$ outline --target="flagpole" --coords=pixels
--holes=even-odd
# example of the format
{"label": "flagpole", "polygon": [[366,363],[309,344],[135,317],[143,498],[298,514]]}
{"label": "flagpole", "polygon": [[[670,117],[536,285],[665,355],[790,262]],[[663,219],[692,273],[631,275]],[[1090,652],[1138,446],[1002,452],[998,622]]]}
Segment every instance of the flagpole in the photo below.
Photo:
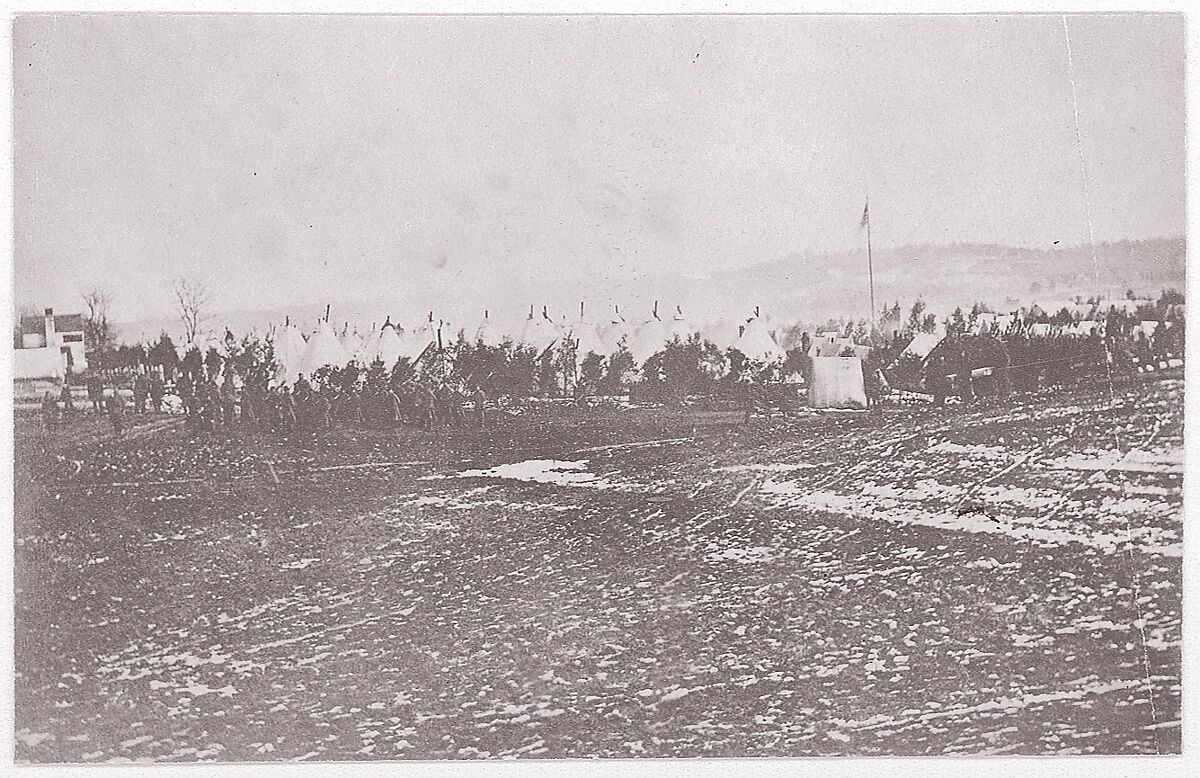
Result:
{"label": "flagpole", "polygon": [[871,334],[875,331],[876,313],[876,308],[873,277],[873,264],[871,240],[871,224],[869,210],[869,194],[866,199],[866,203],[864,211],[867,231],[867,242],[869,286],[871,313],[869,320],[869,326]]}

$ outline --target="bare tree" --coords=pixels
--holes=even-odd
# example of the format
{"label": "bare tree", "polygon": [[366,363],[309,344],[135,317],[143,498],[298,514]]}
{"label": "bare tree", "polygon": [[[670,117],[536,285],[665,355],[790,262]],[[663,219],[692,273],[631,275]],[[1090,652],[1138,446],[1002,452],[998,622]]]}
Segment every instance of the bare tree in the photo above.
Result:
{"label": "bare tree", "polygon": [[189,346],[194,345],[202,324],[208,317],[206,309],[212,298],[208,289],[203,283],[195,280],[181,277],[173,282],[172,289],[176,299],[178,314],[184,327],[185,343]]}
{"label": "bare tree", "polygon": [[85,344],[94,351],[103,353],[114,349],[117,332],[109,317],[111,311],[112,299],[110,294],[102,288],[96,287],[81,295],[88,311],[85,323]]}

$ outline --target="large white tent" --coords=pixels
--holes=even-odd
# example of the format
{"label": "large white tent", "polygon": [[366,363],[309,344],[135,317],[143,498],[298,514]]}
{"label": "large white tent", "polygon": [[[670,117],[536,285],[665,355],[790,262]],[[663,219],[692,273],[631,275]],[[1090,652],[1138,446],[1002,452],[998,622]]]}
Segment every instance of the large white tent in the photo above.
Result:
{"label": "large white tent", "polygon": [[315,332],[310,336],[296,372],[310,377],[323,366],[344,367],[350,360],[350,356],[342,347],[332,328],[327,321],[322,321]]}
{"label": "large white tent", "polygon": [[412,329],[401,338],[403,345],[403,350],[401,355],[411,362],[415,362],[432,346],[436,345],[439,329],[439,323],[433,321],[431,313],[428,319]]}
{"label": "large white tent", "polygon": [[580,360],[589,353],[595,353],[605,357],[610,351],[604,339],[600,336],[597,324],[585,315],[583,302],[580,302],[580,316],[568,325],[560,327],[565,336],[571,339],[575,344],[577,356]]}
{"label": "large white tent", "polygon": [[544,310],[541,316],[535,316],[531,308],[530,316],[526,319],[517,342],[523,347],[533,349],[540,354],[550,347],[557,341],[561,334],[558,327],[549,319]]}
{"label": "large white tent", "polygon": [[371,345],[370,351],[368,356],[371,363],[378,361],[382,362],[386,369],[391,369],[405,352],[405,345],[402,338],[393,325],[386,323],[381,329]]}
{"label": "large white tent", "polygon": [[599,334],[597,327],[587,322],[580,321],[576,324],[572,336],[576,342],[576,354],[581,358],[591,352],[601,356],[608,356],[611,352],[611,347]]}
{"label": "large white tent", "polygon": [[865,392],[862,360],[858,357],[819,356],[812,359],[812,379],[809,389],[808,398],[810,406],[816,408],[866,408],[867,402]]}
{"label": "large white tent", "polygon": [[786,359],[786,354],[776,342],[760,318],[756,316],[747,321],[737,339],[731,346],[748,358],[769,363],[781,361]]}
{"label": "large white tent", "polygon": [[274,358],[277,364],[276,379],[283,384],[293,383],[299,373],[302,359],[306,348],[306,344],[302,334],[295,325],[290,323],[275,331],[272,340]]}
{"label": "large white tent", "polygon": [[469,339],[472,344],[478,343],[491,347],[499,346],[503,341],[502,337],[489,316],[488,311],[485,310],[484,317],[475,329],[473,333],[467,333]]}
{"label": "large white tent", "polygon": [[635,362],[640,365],[656,353],[663,349],[667,341],[667,325],[655,316],[639,326],[628,344],[628,348]]}
{"label": "large white tent", "polygon": [[339,343],[352,360],[362,363],[365,361],[365,344],[363,338],[360,337],[356,329],[352,330],[346,325],[338,339]]}
{"label": "large white tent", "polygon": [[610,318],[595,329],[604,347],[606,353],[610,354],[616,351],[623,340],[628,344],[630,333],[628,324],[620,313],[619,307],[614,306],[614,312]]}

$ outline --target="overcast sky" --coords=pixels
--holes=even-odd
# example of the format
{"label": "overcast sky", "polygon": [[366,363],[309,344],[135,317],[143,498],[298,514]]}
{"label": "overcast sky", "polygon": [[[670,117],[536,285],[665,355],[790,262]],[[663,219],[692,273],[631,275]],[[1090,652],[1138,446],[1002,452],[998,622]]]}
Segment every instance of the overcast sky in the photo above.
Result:
{"label": "overcast sky", "polygon": [[[170,278],[183,274],[202,279],[226,309],[385,296],[389,288],[412,284],[444,294],[477,293],[520,309],[527,301],[502,299],[516,278],[526,290],[541,279],[577,275],[590,283],[667,272],[695,275],[788,255],[856,247],[864,193],[870,190],[874,244],[985,242],[1035,247],[1086,242],[1088,232],[1062,17],[410,17],[45,15],[19,17],[14,24],[16,302],[78,311],[78,292],[96,283],[114,291],[121,320],[168,311]],[[1071,16],[1069,23],[1082,138],[1096,240],[1181,235],[1184,231],[1184,41],[1182,16]]]}

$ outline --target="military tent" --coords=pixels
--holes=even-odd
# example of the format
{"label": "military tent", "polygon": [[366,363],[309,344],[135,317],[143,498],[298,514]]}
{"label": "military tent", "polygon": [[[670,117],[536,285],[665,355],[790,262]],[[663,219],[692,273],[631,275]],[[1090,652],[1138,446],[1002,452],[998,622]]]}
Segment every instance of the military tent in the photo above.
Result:
{"label": "military tent", "polygon": [[658,318],[656,312],[652,318],[644,322],[637,328],[628,344],[628,348],[635,362],[640,365],[656,353],[663,349],[667,341],[668,326]]}
{"label": "military tent", "polygon": [[1089,320],[1085,320],[1070,325],[1065,328],[1064,333],[1076,337],[1087,337],[1093,334],[1100,334],[1102,331],[1102,323],[1098,321]]}
{"label": "military tent", "polygon": [[349,355],[352,360],[362,363],[365,361],[365,344],[363,338],[360,337],[356,329],[351,331],[347,323],[338,339],[344,351]]}
{"label": "military tent", "polygon": [[290,323],[275,332],[272,339],[274,358],[277,365],[275,378],[278,383],[285,385],[289,385],[295,381],[299,373],[300,366],[306,347],[305,340],[297,327]]}
{"label": "military tent", "polygon": [[470,342],[473,344],[481,344],[491,347],[499,346],[504,340],[494,325],[489,316],[489,312],[485,310],[483,318],[470,336]]}
{"label": "military tent", "polygon": [[914,358],[923,363],[942,341],[944,337],[931,333],[919,333],[913,337],[900,356],[897,361],[903,360],[907,358]]}
{"label": "military tent", "polygon": [[342,347],[332,328],[327,321],[322,321],[315,332],[309,338],[297,369],[297,373],[312,377],[321,367],[328,366],[339,368],[344,367],[350,360],[350,356]]}
{"label": "military tent", "polygon": [[400,355],[415,363],[430,347],[436,347],[439,333],[441,328],[441,322],[433,322],[432,311],[429,318],[402,336],[402,350]]}
{"label": "military tent", "polygon": [[561,334],[558,328],[549,318],[544,308],[541,316],[535,316],[531,306],[530,314],[523,326],[517,342],[520,346],[538,351],[539,355],[548,349],[557,341]]}
{"label": "military tent", "polygon": [[812,359],[811,380],[808,391],[809,406],[816,408],[865,408],[867,403],[864,386],[862,359],[858,357],[843,357],[821,356]]}
{"label": "military tent", "polygon": [[786,354],[768,331],[760,318],[756,316],[745,323],[739,336],[731,346],[750,359],[770,363],[786,360]]}
{"label": "military tent", "polygon": [[370,346],[368,358],[370,363],[381,361],[386,369],[391,370],[406,351],[406,345],[402,336],[392,324],[386,322]]}

